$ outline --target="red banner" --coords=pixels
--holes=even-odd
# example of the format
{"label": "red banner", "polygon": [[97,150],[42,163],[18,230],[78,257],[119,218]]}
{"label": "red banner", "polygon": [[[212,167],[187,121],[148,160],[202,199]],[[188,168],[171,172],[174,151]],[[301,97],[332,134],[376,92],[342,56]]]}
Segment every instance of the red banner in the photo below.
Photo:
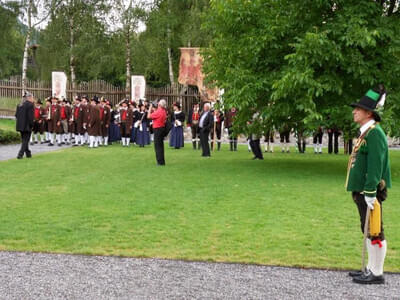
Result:
{"label": "red banner", "polygon": [[204,75],[202,71],[203,59],[199,52],[200,48],[180,48],[181,54],[179,69],[179,76],[178,81],[180,84],[191,85],[197,86],[202,97],[206,100],[215,102],[218,97],[218,88],[208,89],[204,84]]}

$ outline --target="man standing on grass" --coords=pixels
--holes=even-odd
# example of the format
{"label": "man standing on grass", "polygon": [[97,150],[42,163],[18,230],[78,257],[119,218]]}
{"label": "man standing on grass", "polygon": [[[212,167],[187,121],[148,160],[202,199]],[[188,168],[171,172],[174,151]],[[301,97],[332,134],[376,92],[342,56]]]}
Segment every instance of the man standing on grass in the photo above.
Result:
{"label": "man standing on grass", "polygon": [[[371,89],[361,99],[358,103],[350,104],[354,107],[353,114],[354,121],[360,125],[360,135],[357,141],[349,161],[346,185],[347,191],[352,191],[352,197],[358,209],[361,223],[361,230],[364,231],[365,220],[369,209],[373,210],[377,200],[381,206],[387,195],[387,188],[391,188],[391,176],[390,171],[387,140],[384,132],[378,123],[381,119],[376,110],[377,107],[383,107],[385,99],[385,94],[383,86],[379,89]],[[384,234],[383,223],[380,224],[380,232],[372,235],[369,229],[366,241],[366,247],[368,254],[368,262],[366,270],[351,272],[349,274],[353,279],[354,282],[362,284],[380,284],[384,283],[383,268],[387,245]],[[382,221],[382,213],[380,220]]]}
{"label": "man standing on grass", "polygon": [[214,118],[211,112],[210,111],[211,106],[210,103],[205,103],[203,107],[203,111],[200,117],[199,123],[200,135],[200,141],[202,149],[202,156],[205,157],[210,157],[210,149],[209,142],[208,140],[210,131],[213,126],[214,122]]}
{"label": "man standing on grass", "polygon": [[148,113],[147,118],[153,120],[154,143],[155,151],[156,155],[157,165],[161,166],[165,166],[164,149],[164,138],[166,135],[166,128],[165,130],[167,116],[166,107],[166,101],[162,98],[157,105],[157,109],[155,109],[154,105],[149,109]]}
{"label": "man standing on grass", "polygon": [[20,132],[21,136],[21,147],[17,156],[18,159],[22,159],[25,153],[27,158],[32,158],[31,152],[29,149],[29,142],[33,127],[34,123],[34,106],[33,102],[34,102],[33,96],[30,92],[26,92],[23,103],[17,106],[15,117],[16,117],[16,130]]}

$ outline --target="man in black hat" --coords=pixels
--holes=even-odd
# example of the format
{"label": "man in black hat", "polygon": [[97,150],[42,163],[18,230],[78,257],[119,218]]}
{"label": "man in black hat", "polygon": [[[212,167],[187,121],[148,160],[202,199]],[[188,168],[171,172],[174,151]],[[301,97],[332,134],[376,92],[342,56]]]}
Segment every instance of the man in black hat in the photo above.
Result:
{"label": "man in black hat", "polygon": [[42,145],[44,142],[44,134],[43,136],[44,130],[44,116],[46,115],[46,111],[42,106],[42,102],[39,100],[37,100],[34,109],[34,118],[33,133],[32,133],[30,141],[31,141],[31,145],[33,145],[33,143],[37,144],[39,140],[39,136],[40,137],[40,141]]}
{"label": "man in black hat", "polygon": [[15,117],[16,117],[16,130],[20,132],[21,136],[21,147],[17,156],[18,159],[22,159],[25,153],[27,158],[32,157],[31,152],[29,149],[29,142],[32,130],[34,123],[34,106],[33,101],[34,103],[33,95],[27,91],[24,96],[24,100],[23,103],[17,106]]}
{"label": "man in black hat", "polygon": [[[384,283],[383,268],[387,246],[384,234],[382,219],[382,211],[380,207],[387,196],[387,188],[391,188],[391,178],[389,160],[388,146],[386,136],[382,129],[378,123],[381,119],[376,109],[378,107],[383,107],[386,95],[383,88],[381,89],[371,89],[361,99],[358,103],[352,103],[354,121],[360,125],[360,134],[349,160],[346,184],[346,190],[352,192],[352,197],[359,211],[362,233],[366,227],[368,232],[365,242],[368,254],[368,263],[365,270],[360,271],[350,272],[349,275],[353,277],[354,282],[362,284],[379,284]],[[377,217],[380,230],[372,230],[371,222],[372,224],[375,217]],[[371,218],[367,218],[371,210],[375,211]],[[370,222],[368,231],[368,225],[366,226],[365,222]]]}

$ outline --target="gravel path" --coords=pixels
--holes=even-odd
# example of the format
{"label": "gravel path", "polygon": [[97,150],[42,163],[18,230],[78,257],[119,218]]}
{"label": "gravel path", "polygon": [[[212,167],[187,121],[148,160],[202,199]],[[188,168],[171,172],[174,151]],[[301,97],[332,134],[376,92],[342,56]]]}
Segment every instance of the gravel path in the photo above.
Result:
{"label": "gravel path", "polygon": [[386,285],[365,286],[352,283],[346,272],[288,268],[235,264],[175,261],[171,260],[126,258],[52,254],[8,252],[0,252],[0,299],[297,299],[400,299],[400,274],[386,274]]}
{"label": "gravel path", "polygon": [[[21,146],[21,144],[14,144],[12,145],[1,145],[0,148],[0,161],[12,159],[16,158],[19,150]],[[45,152],[54,151],[62,149],[71,147],[72,146],[63,145],[60,147],[56,145],[51,147],[46,144],[36,144],[32,145],[29,145],[29,149],[31,150],[33,156],[38,153]],[[24,155],[24,159],[26,158]]]}

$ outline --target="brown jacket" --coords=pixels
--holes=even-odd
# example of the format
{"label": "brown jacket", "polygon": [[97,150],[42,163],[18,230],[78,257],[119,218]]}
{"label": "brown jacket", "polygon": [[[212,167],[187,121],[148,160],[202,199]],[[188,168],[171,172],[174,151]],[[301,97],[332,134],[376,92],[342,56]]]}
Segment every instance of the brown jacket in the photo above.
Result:
{"label": "brown jacket", "polygon": [[87,127],[88,133],[91,136],[99,136],[100,134],[100,111],[98,107],[96,106],[90,106],[89,111],[89,118]]}

